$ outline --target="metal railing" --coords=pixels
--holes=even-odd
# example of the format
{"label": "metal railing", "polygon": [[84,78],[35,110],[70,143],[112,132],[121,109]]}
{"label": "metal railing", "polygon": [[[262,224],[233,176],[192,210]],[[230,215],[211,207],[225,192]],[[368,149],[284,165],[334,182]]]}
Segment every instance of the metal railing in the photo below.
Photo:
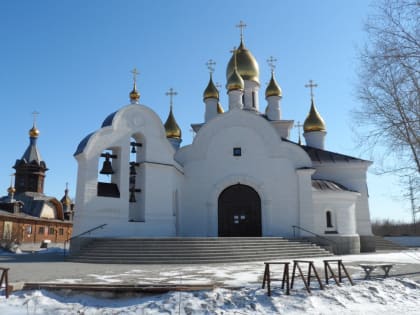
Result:
{"label": "metal railing", "polygon": [[66,256],[66,246],[68,242],[72,240],[80,237],[84,235],[89,234],[94,231],[98,229],[100,229],[104,228],[107,224],[102,224],[100,225],[95,227],[72,237],[64,241],[64,256]]}
{"label": "metal railing", "polygon": [[[315,237],[319,239],[324,240],[328,243],[331,244],[332,250],[334,253],[339,252],[339,244],[336,242],[332,240],[322,236],[318,234],[308,230],[299,226],[294,225],[292,226],[293,230],[293,238],[297,239],[296,234],[296,229],[301,230],[315,236]],[[320,243],[322,244],[321,241]]]}

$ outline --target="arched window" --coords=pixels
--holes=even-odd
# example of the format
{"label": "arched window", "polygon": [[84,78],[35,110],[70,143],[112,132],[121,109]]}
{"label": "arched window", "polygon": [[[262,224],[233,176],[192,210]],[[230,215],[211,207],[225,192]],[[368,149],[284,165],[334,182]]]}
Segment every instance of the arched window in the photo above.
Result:
{"label": "arched window", "polygon": [[326,222],[327,228],[331,228],[333,227],[332,220],[332,216],[331,211],[327,211],[326,214]]}

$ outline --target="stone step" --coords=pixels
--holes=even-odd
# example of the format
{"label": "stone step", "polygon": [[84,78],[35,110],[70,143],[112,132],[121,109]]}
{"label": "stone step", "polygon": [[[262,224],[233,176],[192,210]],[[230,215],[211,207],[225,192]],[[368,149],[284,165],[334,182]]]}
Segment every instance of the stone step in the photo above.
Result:
{"label": "stone step", "polygon": [[407,247],[397,244],[391,241],[387,240],[382,237],[379,236],[375,236],[376,251],[377,250],[402,250],[407,249]]}
{"label": "stone step", "polygon": [[308,258],[314,257],[331,256],[330,252],[318,246],[308,242],[291,241],[283,238],[269,238],[262,238],[139,238],[126,238],[122,239],[108,238],[91,238],[89,243],[77,253],[72,253],[68,260],[90,263],[113,263],[136,264],[141,263],[152,264],[211,263],[225,263],[255,261],[279,259]]}

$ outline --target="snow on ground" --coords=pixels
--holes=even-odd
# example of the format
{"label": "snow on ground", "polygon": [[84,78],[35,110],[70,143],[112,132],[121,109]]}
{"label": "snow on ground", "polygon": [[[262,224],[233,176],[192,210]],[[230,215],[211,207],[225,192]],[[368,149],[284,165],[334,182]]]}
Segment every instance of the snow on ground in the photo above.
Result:
{"label": "snow on ground", "polygon": [[[124,295],[114,296],[104,293],[81,294],[68,291],[56,292],[41,290],[13,292],[8,300],[0,293],[0,314],[5,315],[28,314],[79,314],[88,315],[123,314],[153,315],[158,314],[178,315],[215,314],[321,314],[325,315],[368,314],[420,314],[420,283],[418,276],[420,272],[420,251],[401,251],[403,252],[350,255],[335,258],[342,259],[355,280],[355,286],[351,286],[347,280],[340,288],[331,282],[324,290],[320,290],[316,282],[311,283],[312,293],[308,293],[303,287],[302,281],[297,281],[289,297],[280,289],[278,281],[272,284],[272,296],[268,297],[265,290],[261,289],[261,285],[263,266],[262,262],[222,265],[208,265],[204,266],[188,265],[169,267],[156,266],[156,271],[147,273],[139,266],[122,273],[106,274],[98,273],[69,278],[58,279],[54,282],[71,283],[95,282],[100,283],[130,283],[135,280],[142,279],[142,283],[205,284],[214,283],[222,286],[213,290],[188,292],[171,292],[163,294]],[[363,279],[363,273],[358,264],[364,262],[393,263],[394,276],[386,279],[378,277],[368,281]],[[323,258],[313,258],[318,271],[322,270]],[[408,279],[409,271],[417,275]],[[141,278],[147,275],[151,278]]]}
{"label": "snow on ground", "polygon": [[177,292],[155,295],[120,296],[119,298],[106,297],[99,295],[76,294],[68,292],[55,293],[46,291],[30,291],[14,293],[9,299],[0,298],[0,314],[14,315],[29,314],[80,314],[87,315],[118,314],[137,314],[141,315],[170,314],[192,315],[199,314],[329,314],[395,314],[399,313],[410,314],[419,314],[420,300],[420,283],[407,279],[393,279],[389,278],[385,280],[358,281],[354,287],[347,283],[340,287],[331,284],[324,290],[314,289],[311,295],[302,288],[293,291],[290,296],[284,295],[280,289],[275,289],[271,298],[266,295],[266,291],[256,286],[234,289],[217,288],[209,291]]}

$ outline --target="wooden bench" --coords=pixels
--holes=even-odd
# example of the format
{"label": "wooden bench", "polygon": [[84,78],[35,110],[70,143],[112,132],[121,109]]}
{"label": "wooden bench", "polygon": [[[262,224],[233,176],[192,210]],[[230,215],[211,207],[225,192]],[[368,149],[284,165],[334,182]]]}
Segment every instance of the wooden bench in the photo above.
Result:
{"label": "wooden bench", "polygon": [[3,281],[5,285],[5,295],[7,299],[9,296],[9,291],[8,276],[8,272],[9,268],[6,268],[0,267],[1,274],[0,283],[0,289],[3,285]]}
{"label": "wooden bench", "polygon": [[[271,297],[271,281],[282,281],[281,289],[285,289],[284,288],[286,284],[286,295],[290,295],[289,268],[289,262],[264,262],[265,266],[263,281],[262,287],[264,290],[266,283],[267,285],[267,295]],[[282,279],[271,278],[270,271],[270,264],[275,265],[283,265],[283,275]]]}
{"label": "wooden bench", "polygon": [[363,279],[369,279],[371,275],[372,272],[377,268],[378,268],[382,269],[384,273],[384,277],[388,277],[391,269],[394,265],[392,264],[361,264],[358,266],[362,267],[365,273],[365,278]]}

